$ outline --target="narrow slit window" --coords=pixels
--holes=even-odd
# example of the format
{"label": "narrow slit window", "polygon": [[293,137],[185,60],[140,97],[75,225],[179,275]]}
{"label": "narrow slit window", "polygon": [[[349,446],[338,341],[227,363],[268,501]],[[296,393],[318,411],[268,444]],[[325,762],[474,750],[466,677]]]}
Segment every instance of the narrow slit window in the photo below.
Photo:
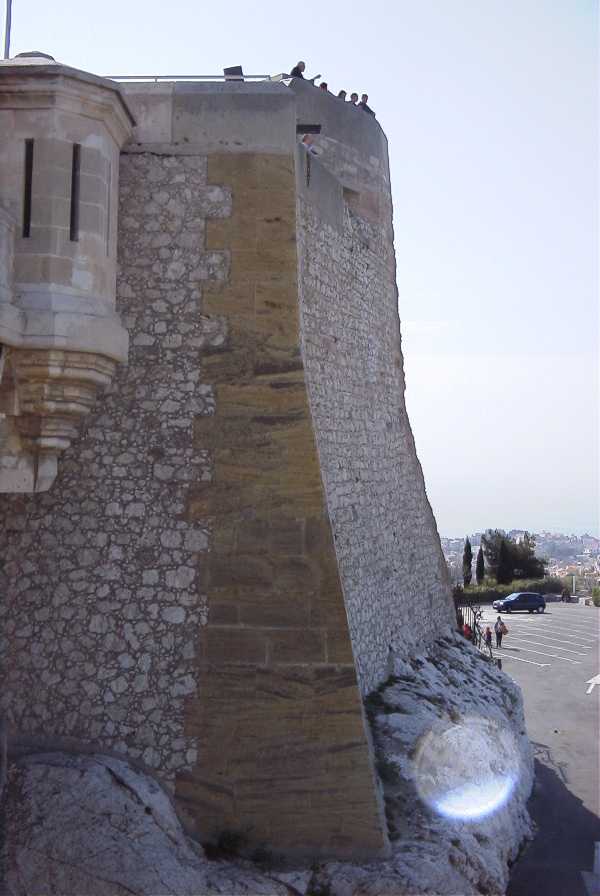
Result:
{"label": "narrow slit window", "polygon": [[109,161],[108,165],[107,178],[107,192],[106,215],[106,251],[107,257],[110,253],[110,227],[111,205],[111,192],[112,170],[112,165]]}
{"label": "narrow slit window", "polygon": [[25,239],[30,237],[31,227],[32,195],[33,154],[34,148],[34,139],[25,139],[24,177],[23,212],[23,222],[22,235]]}
{"label": "narrow slit window", "polygon": [[79,237],[79,210],[80,188],[80,164],[81,148],[80,144],[73,144],[72,163],[71,192],[70,219],[70,241],[77,241]]}

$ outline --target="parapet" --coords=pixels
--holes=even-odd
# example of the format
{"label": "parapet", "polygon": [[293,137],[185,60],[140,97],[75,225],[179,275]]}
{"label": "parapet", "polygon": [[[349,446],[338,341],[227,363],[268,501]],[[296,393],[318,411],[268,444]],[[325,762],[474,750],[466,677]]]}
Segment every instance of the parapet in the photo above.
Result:
{"label": "parapet", "polygon": [[328,92],[314,87],[311,83],[298,79],[289,81],[289,88],[296,98],[297,119],[299,123],[317,123],[321,125],[321,137],[317,138],[317,145],[329,148],[323,153],[327,162],[348,186],[389,185],[389,172],[387,139],[381,126],[375,118]]}
{"label": "parapet", "polygon": [[115,311],[118,172],[120,149],[132,131],[133,119],[115,83],[63,65],[43,54],[26,54],[0,63],[0,231],[3,239],[0,255],[0,418],[0,492],[47,491],[56,474],[58,456],[77,434],[78,420],[93,405],[98,388],[110,383],[117,364],[127,360],[128,336]]}
{"label": "parapet", "polygon": [[136,83],[123,85],[124,94],[134,113],[137,123],[128,151],[140,146],[147,152],[149,145],[159,149],[164,146],[181,154],[199,152],[248,152],[291,153],[295,142],[295,98],[282,83],[265,81],[255,83],[233,82],[216,83],[196,82],[176,82]]}
{"label": "parapet", "polygon": [[321,160],[349,189],[389,189],[389,173],[387,139],[378,121],[373,117],[302,80],[248,82],[228,81],[222,83],[180,81],[134,82],[120,85],[136,119],[136,126],[127,150],[167,147],[181,154],[187,152],[292,152],[303,125],[320,126],[320,134],[315,140]]}

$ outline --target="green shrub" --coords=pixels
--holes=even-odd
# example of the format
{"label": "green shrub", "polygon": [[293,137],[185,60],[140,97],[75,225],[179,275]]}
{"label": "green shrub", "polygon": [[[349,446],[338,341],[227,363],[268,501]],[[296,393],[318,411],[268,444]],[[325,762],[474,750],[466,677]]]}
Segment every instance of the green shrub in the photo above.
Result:
{"label": "green shrub", "polygon": [[560,594],[565,586],[564,581],[556,577],[549,577],[541,580],[532,579],[516,580],[507,585],[503,585],[486,583],[480,586],[471,586],[464,590],[465,598],[475,599],[479,603],[490,603],[504,598],[513,592],[529,591],[544,594]]}
{"label": "green shrub", "polygon": [[319,882],[309,884],[309,888],[307,891],[306,896],[332,896],[330,883],[318,881]]}
{"label": "green shrub", "polygon": [[376,768],[380,778],[385,783],[393,784],[398,782],[400,778],[399,769],[396,763],[389,759],[381,753],[376,760]]}
{"label": "green shrub", "polygon": [[378,690],[372,692],[364,699],[364,703],[366,711],[369,716],[373,716],[384,711],[385,705],[385,700],[380,691]]}
{"label": "green shrub", "polygon": [[593,598],[598,597],[600,597],[600,587],[595,585],[592,589],[592,596]]}
{"label": "green shrub", "polygon": [[217,843],[217,849],[221,852],[234,855],[238,855],[243,849],[246,843],[246,836],[242,832],[235,830],[225,830],[220,833]]}
{"label": "green shrub", "polygon": [[268,867],[274,865],[274,854],[267,847],[261,846],[256,848],[255,848],[250,857],[254,863],[262,867]]}
{"label": "green shrub", "polygon": [[600,594],[596,594],[598,595],[593,595],[592,599],[595,607],[600,607]]}

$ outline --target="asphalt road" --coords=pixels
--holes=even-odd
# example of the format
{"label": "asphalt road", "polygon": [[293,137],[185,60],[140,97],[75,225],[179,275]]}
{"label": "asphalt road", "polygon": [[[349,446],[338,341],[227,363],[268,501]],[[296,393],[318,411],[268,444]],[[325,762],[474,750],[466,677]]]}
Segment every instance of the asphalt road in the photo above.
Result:
{"label": "asphalt road", "polygon": [[[538,834],[513,868],[507,896],[586,896],[590,891],[585,886],[582,871],[591,871],[594,863],[594,843],[600,841],[600,779],[599,760],[600,684],[588,692],[589,680],[600,673],[600,609],[572,604],[548,603],[545,614],[525,613],[501,614],[509,630],[503,641],[502,649],[493,652],[502,659],[502,668],[522,687],[527,728],[536,755],[536,782],[528,808],[538,827]],[[484,612],[483,624],[493,624],[498,614],[489,607]]]}

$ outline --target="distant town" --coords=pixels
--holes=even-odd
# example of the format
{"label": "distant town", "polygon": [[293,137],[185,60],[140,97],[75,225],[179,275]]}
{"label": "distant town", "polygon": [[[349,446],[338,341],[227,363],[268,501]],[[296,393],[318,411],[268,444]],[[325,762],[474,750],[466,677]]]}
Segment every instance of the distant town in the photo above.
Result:
{"label": "distant town", "polygon": [[[543,531],[539,533],[530,533],[536,540],[535,555],[548,560],[547,575],[561,577],[575,576],[579,578],[592,580],[596,584],[600,583],[600,538],[590,535],[568,535]],[[453,581],[459,581],[462,576],[462,558],[466,536],[458,538],[441,536],[441,542],[443,551]],[[468,535],[475,557],[480,546],[482,531]],[[518,542],[525,536],[525,530],[513,529],[507,531],[507,535]]]}

